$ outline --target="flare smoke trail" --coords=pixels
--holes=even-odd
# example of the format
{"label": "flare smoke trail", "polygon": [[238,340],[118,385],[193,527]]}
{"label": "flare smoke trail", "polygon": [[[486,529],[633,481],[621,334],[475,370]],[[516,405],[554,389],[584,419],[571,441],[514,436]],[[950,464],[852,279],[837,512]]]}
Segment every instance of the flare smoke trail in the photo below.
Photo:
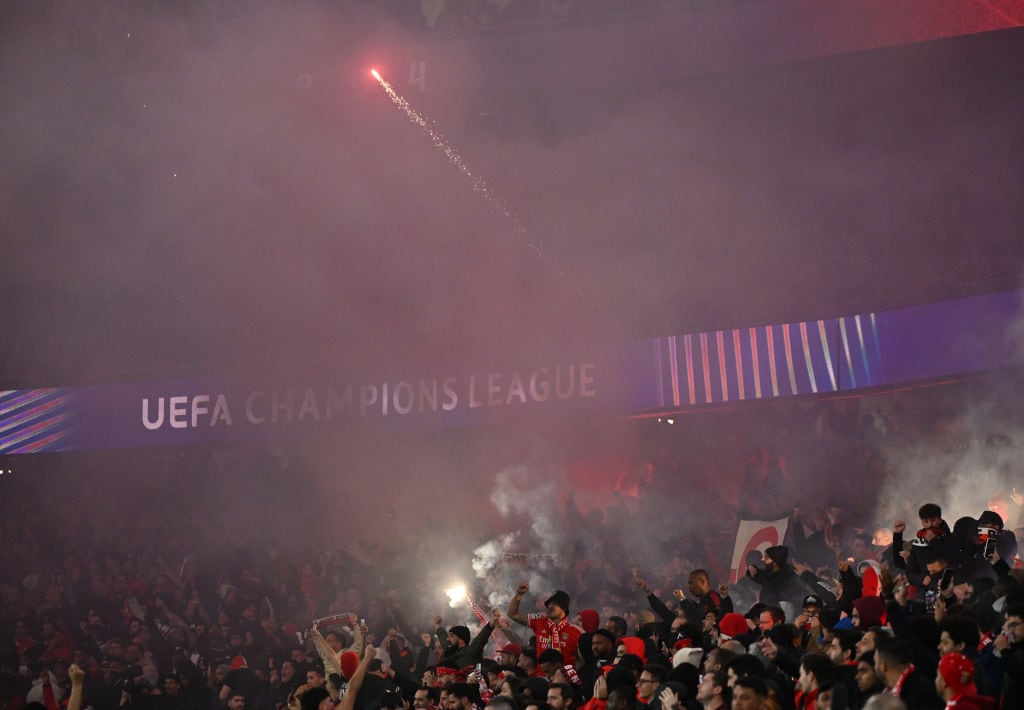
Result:
{"label": "flare smoke trail", "polygon": [[487,184],[484,178],[472,172],[458,151],[438,129],[434,128],[428,120],[410,105],[376,69],[371,69],[370,73],[378,82],[393,103],[405,114],[409,121],[417,126],[429,137],[435,148],[444,154],[448,160],[469,183],[474,192],[480,195],[508,222],[519,239],[538,256],[544,265],[567,283],[590,309],[604,326],[614,332],[618,329],[597,306],[578,283],[545,252],[542,242],[534,239],[515,213],[505,203]]}

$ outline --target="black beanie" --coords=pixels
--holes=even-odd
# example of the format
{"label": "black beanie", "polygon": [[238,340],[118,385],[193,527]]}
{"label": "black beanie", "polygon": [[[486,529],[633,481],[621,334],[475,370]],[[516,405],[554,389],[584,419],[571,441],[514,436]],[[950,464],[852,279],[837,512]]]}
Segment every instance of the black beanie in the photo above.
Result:
{"label": "black beanie", "polygon": [[456,635],[460,639],[467,644],[469,644],[471,637],[470,631],[467,626],[460,625],[450,627],[449,633]]}
{"label": "black beanie", "polygon": [[788,562],[788,548],[784,546],[779,545],[767,548],[765,553],[776,565],[783,566]]}
{"label": "black beanie", "polygon": [[570,606],[570,596],[565,591],[557,590],[554,594],[545,601],[545,606],[552,605],[552,604],[560,607],[568,614]]}

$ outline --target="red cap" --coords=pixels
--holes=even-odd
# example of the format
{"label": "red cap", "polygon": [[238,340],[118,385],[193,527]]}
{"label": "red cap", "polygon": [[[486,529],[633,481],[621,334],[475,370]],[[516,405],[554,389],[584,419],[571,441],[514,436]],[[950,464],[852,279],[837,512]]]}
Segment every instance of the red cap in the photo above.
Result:
{"label": "red cap", "polygon": [[959,653],[948,653],[941,658],[938,669],[946,685],[955,692],[960,692],[973,685],[974,666],[971,660]]}

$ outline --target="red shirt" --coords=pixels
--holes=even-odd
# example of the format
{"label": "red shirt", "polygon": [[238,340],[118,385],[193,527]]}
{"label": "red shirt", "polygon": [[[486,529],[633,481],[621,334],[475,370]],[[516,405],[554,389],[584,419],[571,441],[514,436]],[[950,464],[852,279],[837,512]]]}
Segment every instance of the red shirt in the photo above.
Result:
{"label": "red shirt", "polygon": [[545,613],[528,614],[529,626],[536,636],[536,652],[539,657],[542,652],[548,649],[553,649],[562,653],[565,665],[575,666],[579,639],[583,632],[580,628],[572,624],[568,617],[557,623],[551,620]]}

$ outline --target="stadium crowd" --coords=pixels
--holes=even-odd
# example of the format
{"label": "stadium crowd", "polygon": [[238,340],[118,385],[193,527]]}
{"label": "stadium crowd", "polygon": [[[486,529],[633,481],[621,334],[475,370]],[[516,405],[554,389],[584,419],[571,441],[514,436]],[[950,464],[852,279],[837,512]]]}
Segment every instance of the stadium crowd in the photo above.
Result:
{"label": "stadium crowd", "polygon": [[[650,459],[621,475],[612,502],[596,509],[548,468],[503,494],[528,499],[529,529],[510,546],[481,544],[505,535],[464,499],[458,509],[373,513],[376,524],[362,523],[348,501],[308,495],[319,474],[266,475],[253,454],[239,453],[237,477],[192,453],[171,452],[164,471],[154,467],[157,454],[121,453],[131,474],[101,475],[112,459],[101,457],[91,471],[81,455],[69,461],[70,476],[23,476],[28,495],[5,476],[5,516],[0,531],[0,707],[271,709],[345,706],[346,710],[404,709],[593,710],[713,708],[1024,708],[1024,573],[1016,543],[1024,500],[1014,483],[1014,416],[996,411],[999,429],[974,428],[950,415],[949,403],[965,393],[938,388],[913,395],[807,405],[780,403],[775,421],[763,410],[695,419],[685,428],[651,424],[639,446]],[[886,473],[903,451],[947,451],[958,468],[1004,459],[1012,464],[1003,477],[972,477],[966,490],[927,458],[928,481]],[[767,520],[782,509],[790,518],[782,545],[760,545],[735,582],[728,577],[738,518]],[[480,565],[470,589],[476,608],[444,595],[457,563]],[[403,526],[395,544],[374,543],[386,529]],[[348,538],[339,541],[324,516],[341,519]],[[741,442],[730,449],[700,444],[704,440]],[[826,482],[813,471],[833,470]]]}
{"label": "stadium crowd", "polygon": [[[201,571],[191,554],[171,567],[163,559],[198,541],[168,538],[157,544],[138,527],[134,538],[107,539],[105,545],[75,545],[76,527],[53,538],[55,527],[8,519],[3,531],[3,568],[26,573],[15,583],[5,572],[0,665],[0,707],[223,708],[345,707],[357,710],[382,708],[540,710],[586,707],[591,710],[710,708],[1024,708],[1024,589],[1015,535],[994,510],[948,524],[939,505],[924,503],[909,536],[904,521],[893,521],[892,546],[829,522],[828,511],[791,525],[801,532],[750,557],[746,577],[732,586],[704,570],[667,565],[650,584],[640,568],[617,570],[613,560],[603,560],[603,574],[589,574],[583,565],[560,576],[573,590],[532,590],[527,582],[505,591],[506,606],[481,610],[475,605],[429,610],[423,584],[394,588],[388,574],[340,554],[323,554],[319,565],[288,560],[271,546],[237,570]],[[56,539],[67,544],[68,556],[56,564],[39,563],[39,552]],[[528,571],[529,555],[511,564]],[[161,531],[158,520],[149,522],[148,535]]]}

